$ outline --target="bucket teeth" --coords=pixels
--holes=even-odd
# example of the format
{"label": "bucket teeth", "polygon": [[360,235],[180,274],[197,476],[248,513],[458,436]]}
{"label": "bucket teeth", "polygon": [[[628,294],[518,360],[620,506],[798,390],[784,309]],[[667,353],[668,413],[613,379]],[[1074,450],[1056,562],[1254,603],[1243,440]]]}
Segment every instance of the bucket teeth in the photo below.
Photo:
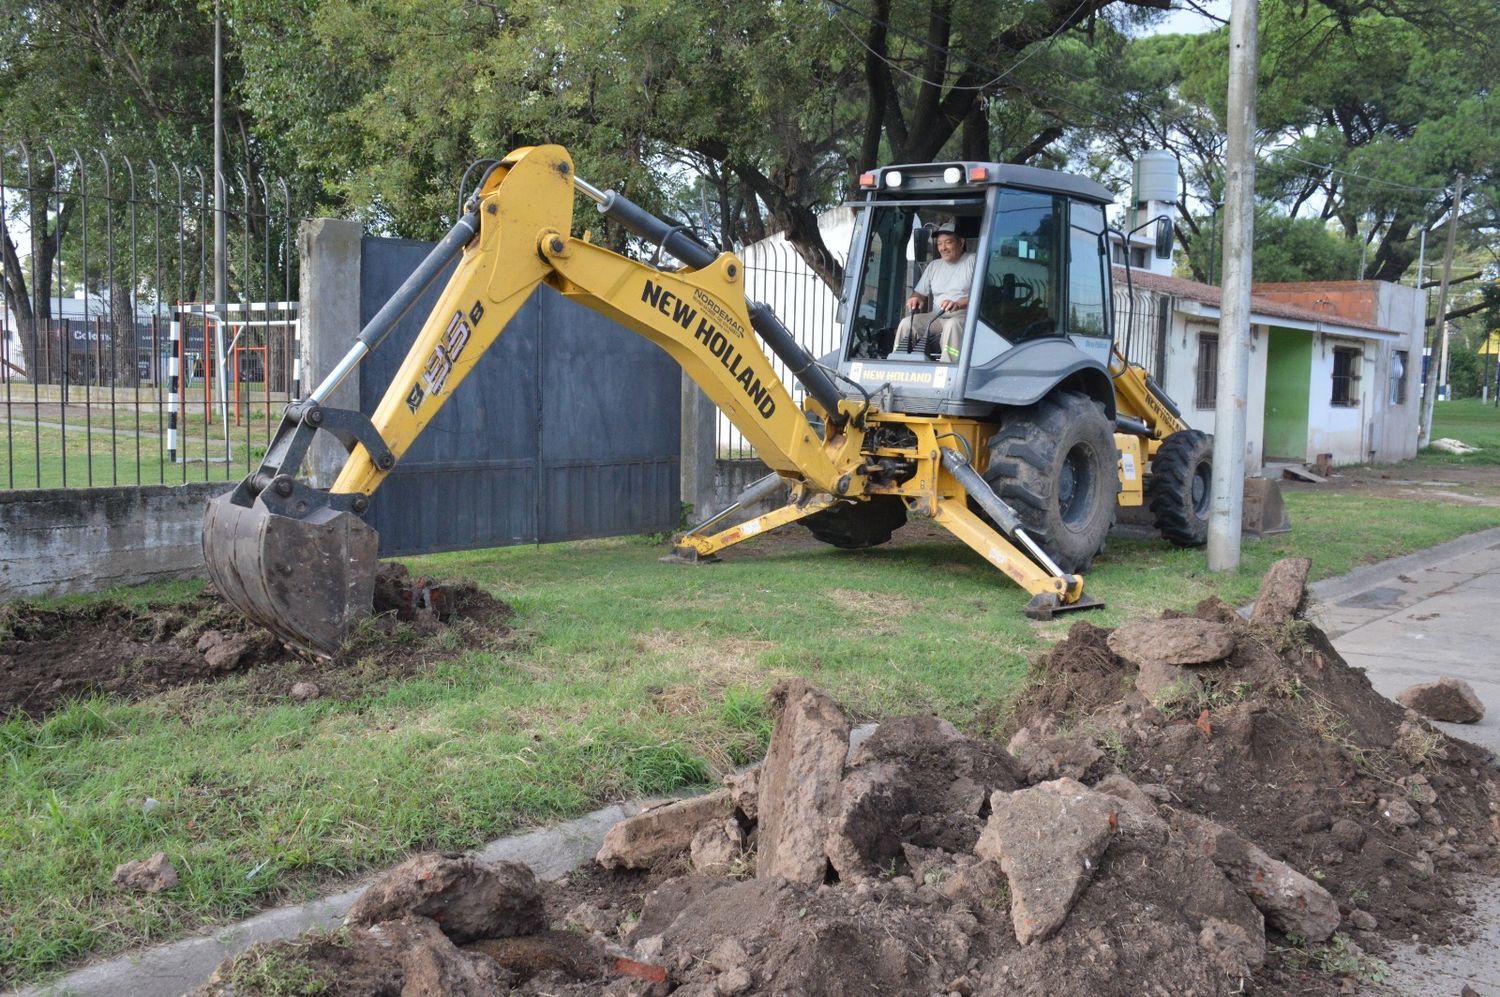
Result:
{"label": "bucket teeth", "polygon": [[203,545],[205,560],[212,582],[223,598],[247,617],[292,645],[321,656],[331,656],[348,636],[352,626],[372,612],[374,578],[378,548],[378,533],[351,513],[321,507],[302,520],[268,511],[259,498],[249,507],[237,505],[228,493],[210,501],[205,514]]}

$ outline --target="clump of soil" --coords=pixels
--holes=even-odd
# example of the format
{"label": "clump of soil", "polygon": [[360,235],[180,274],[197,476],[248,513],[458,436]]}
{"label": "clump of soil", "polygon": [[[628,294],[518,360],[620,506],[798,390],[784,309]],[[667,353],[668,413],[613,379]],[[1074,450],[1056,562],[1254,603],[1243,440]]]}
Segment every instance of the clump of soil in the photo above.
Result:
{"label": "clump of soil", "polygon": [[[1212,600],[1193,615],[1213,625],[1104,630],[1079,623],[1039,666],[1007,724],[1010,745],[966,736],[935,716],[895,718],[851,750],[847,716],[827,696],[797,679],[780,684],[769,699],[776,722],[766,760],[706,796],[650,808],[611,829],[595,865],[542,888],[542,915],[499,940],[471,942],[451,931],[443,964],[506,981],[523,994],[667,994],[1067,993],[1336,994],[1355,988],[1388,941],[1448,938],[1462,909],[1454,888],[1460,876],[1495,875],[1500,802],[1489,760],[1380,697],[1315,628],[1292,616],[1248,623]],[[372,968],[301,961],[295,942],[256,947],[240,968],[274,957],[319,974],[317,985],[344,994],[424,992],[413,974],[361,990]],[[1152,660],[1150,634],[1164,630],[1212,636],[1212,661],[1177,639],[1171,661]],[[240,972],[234,997],[276,992],[246,984]],[[381,917],[410,919],[423,911],[381,907]],[[215,979],[231,979],[236,964],[227,962]]]}
{"label": "clump of soil", "polygon": [[183,686],[212,683],[231,675],[249,675],[249,687],[235,693],[243,702],[269,701],[286,697],[299,682],[315,685],[320,695],[336,695],[420,670],[462,648],[497,645],[509,638],[511,609],[470,582],[410,578],[402,565],[390,563],[380,565],[374,616],[363,623],[332,659],[313,660],[290,649],[260,627],[245,620],[209,587],[190,599],[169,604],[134,606],[112,599],[77,606],[47,607],[23,600],[0,606],[0,718],[19,711],[39,718],[70,701],[96,692],[134,700]]}
{"label": "clump of soil", "polygon": [[[1081,682],[1076,647],[1094,662],[1108,653],[1107,632],[1080,622],[1038,667],[1034,686],[1020,703],[1007,728],[1026,740],[1095,746],[1123,775],[1155,789],[1171,807],[1210,817],[1311,876],[1349,907],[1372,916],[1379,934],[1398,939],[1446,940],[1462,908],[1455,898],[1457,873],[1496,871],[1495,771],[1487,752],[1446,735],[1375,691],[1363,671],[1348,666],[1319,628],[1295,619],[1275,628],[1235,622],[1236,650],[1225,660],[1191,669],[1203,690],[1155,704],[1133,687],[1137,668],[1111,655],[1114,677],[1097,671]],[[1223,605],[1211,599],[1192,614],[1199,619],[1223,620]],[[1352,926],[1361,943],[1378,948],[1371,932]]]}

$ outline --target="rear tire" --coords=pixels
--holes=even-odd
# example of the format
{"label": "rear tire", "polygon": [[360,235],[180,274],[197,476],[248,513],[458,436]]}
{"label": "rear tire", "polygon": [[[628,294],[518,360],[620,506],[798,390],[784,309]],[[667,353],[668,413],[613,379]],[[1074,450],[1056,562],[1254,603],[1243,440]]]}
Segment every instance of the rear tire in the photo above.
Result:
{"label": "rear tire", "polygon": [[1145,497],[1157,529],[1166,540],[1179,547],[1200,547],[1206,543],[1211,502],[1211,479],[1213,452],[1213,437],[1198,430],[1184,430],[1169,435],[1162,443],[1152,461],[1149,476],[1145,484]]}
{"label": "rear tire", "polygon": [[837,504],[800,521],[819,541],[844,549],[862,549],[889,542],[894,531],[906,523],[907,515],[904,503],[895,496],[875,496],[865,501]]}
{"label": "rear tire", "polygon": [[1059,391],[1009,420],[990,440],[989,464],[983,476],[997,494],[1014,509],[1029,533],[1065,573],[1086,571],[1103,547],[1114,520],[1119,489],[1118,453],[1103,405],[1080,392]]}

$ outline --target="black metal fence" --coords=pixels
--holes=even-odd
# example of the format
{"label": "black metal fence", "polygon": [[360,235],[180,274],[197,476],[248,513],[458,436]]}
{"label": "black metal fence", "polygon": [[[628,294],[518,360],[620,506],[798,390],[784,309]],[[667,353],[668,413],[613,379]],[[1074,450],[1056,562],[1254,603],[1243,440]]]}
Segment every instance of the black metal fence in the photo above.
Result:
{"label": "black metal fence", "polygon": [[1164,379],[1167,342],[1171,313],[1171,300],[1166,296],[1127,282],[1119,277],[1117,272],[1113,287],[1116,347],[1131,363],[1141,365],[1158,383]]}
{"label": "black metal fence", "polygon": [[258,461],[281,408],[298,388],[295,219],[292,193],[285,184],[262,176],[228,175],[220,204],[228,245],[225,302],[215,306],[213,233],[216,211],[212,177],[202,168],[132,162],[125,154],[0,142],[0,489],[165,483],[238,477]]}

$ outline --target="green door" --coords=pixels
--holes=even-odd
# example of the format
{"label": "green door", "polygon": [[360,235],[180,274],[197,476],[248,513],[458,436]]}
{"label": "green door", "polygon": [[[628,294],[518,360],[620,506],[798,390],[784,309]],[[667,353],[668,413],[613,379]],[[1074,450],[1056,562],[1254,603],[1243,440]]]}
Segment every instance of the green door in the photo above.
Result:
{"label": "green door", "polygon": [[1269,332],[1264,415],[1264,458],[1268,460],[1280,458],[1302,461],[1307,458],[1308,423],[1312,351],[1312,334],[1294,330],[1271,328]]}

